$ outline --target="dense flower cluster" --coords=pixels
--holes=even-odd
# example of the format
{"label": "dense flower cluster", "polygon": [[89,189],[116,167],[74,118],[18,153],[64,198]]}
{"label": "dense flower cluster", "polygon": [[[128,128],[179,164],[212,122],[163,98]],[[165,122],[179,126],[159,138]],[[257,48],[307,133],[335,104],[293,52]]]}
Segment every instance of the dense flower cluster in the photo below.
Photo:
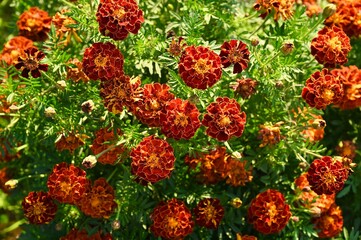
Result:
{"label": "dense flower cluster", "polygon": [[54,202],[52,198],[48,193],[42,192],[30,192],[24,199],[22,203],[22,207],[24,212],[25,217],[29,220],[30,223],[35,224],[45,224],[51,222],[54,218],[57,211],[57,206]]}
{"label": "dense flower cluster", "polygon": [[72,228],[67,235],[60,238],[60,240],[111,240],[113,239],[111,234],[109,233],[102,235],[101,232],[98,231],[93,234],[89,235],[85,229],[79,230],[75,228]]}
{"label": "dense flower cluster", "polygon": [[46,11],[44,11],[36,7],[31,7],[30,9],[26,11],[21,14],[18,21],[17,22],[17,26],[19,30],[19,35],[25,37],[34,41],[44,41],[48,38],[48,34],[50,30],[50,27],[52,19],[51,18]]}
{"label": "dense flower cluster", "polygon": [[210,49],[206,47],[200,46],[188,46],[184,51],[181,56],[178,66],[179,74],[186,84],[187,85],[192,88],[202,89],[206,89],[213,86],[222,76],[222,68],[221,60],[220,56]]}
{"label": "dense flower cluster", "polygon": [[45,72],[49,69],[47,64],[41,64],[40,61],[46,56],[43,52],[39,50],[35,47],[30,47],[24,50],[24,55],[20,55],[15,65],[16,68],[22,71],[21,76],[26,77],[24,78],[29,78],[29,72],[33,78],[38,78],[42,75],[41,74],[40,70]]}
{"label": "dense flower cluster", "polygon": [[137,2],[133,0],[101,0],[99,4],[98,9],[96,14],[97,20],[99,24],[99,31],[105,36],[110,37],[115,40],[123,40],[127,37],[129,33],[137,34],[144,20],[143,14],[142,10],[138,8]]}
{"label": "dense flower cluster", "polygon": [[273,11],[274,11],[274,20],[277,20],[276,21],[282,16],[283,20],[287,20],[293,16],[293,7],[295,3],[295,0],[257,0],[253,7],[254,7],[255,10],[260,11],[261,11],[261,13],[260,17],[264,18]]}
{"label": "dense flower cluster", "polygon": [[312,221],[319,237],[322,238],[329,238],[336,237],[342,231],[343,227],[343,218],[341,208],[334,203],[328,210],[327,212],[322,213],[320,217],[314,218],[313,217]]}
{"label": "dense flower cluster", "polygon": [[32,47],[33,47],[33,41],[24,37],[20,36],[16,36],[12,38],[5,44],[0,55],[0,60],[4,61],[9,65],[16,63],[19,57],[24,58],[26,58],[25,49]]}
{"label": "dense flower cluster", "polygon": [[258,84],[258,82],[250,78],[244,78],[240,79],[237,79],[237,82],[232,86],[236,96],[240,95],[243,99],[247,99],[251,97],[256,91],[256,88]]}
{"label": "dense flower cluster", "polygon": [[318,36],[313,39],[311,43],[311,53],[319,63],[324,65],[324,67],[331,68],[335,67],[337,65],[343,65],[348,61],[347,56],[351,49],[350,40],[349,38],[342,29],[335,26],[330,27],[325,27],[318,32]]}
{"label": "dense flower cluster", "polygon": [[230,66],[230,65],[234,65],[233,69],[233,73],[240,73],[245,69],[248,67],[249,57],[250,53],[248,49],[246,44],[244,42],[236,40],[231,40],[227,42],[222,43],[220,55],[223,67],[226,68]]}
{"label": "dense flower cluster", "polygon": [[194,214],[195,214],[196,222],[199,226],[201,226],[212,229],[217,229],[224,215],[224,209],[220,203],[220,200],[215,198],[206,198],[201,200],[193,210]]}
{"label": "dense flower cluster", "polygon": [[156,237],[161,237],[165,239],[182,239],[193,231],[194,221],[193,223],[191,212],[187,207],[184,202],[174,198],[165,202],[163,201],[158,204],[154,209],[150,217],[152,221],[150,229]]}
{"label": "dense flower cluster", "polygon": [[291,216],[290,207],[285,201],[283,194],[276,190],[269,189],[257,195],[252,201],[248,209],[248,221],[253,225],[256,230],[264,234],[271,234],[280,232],[287,224]]}

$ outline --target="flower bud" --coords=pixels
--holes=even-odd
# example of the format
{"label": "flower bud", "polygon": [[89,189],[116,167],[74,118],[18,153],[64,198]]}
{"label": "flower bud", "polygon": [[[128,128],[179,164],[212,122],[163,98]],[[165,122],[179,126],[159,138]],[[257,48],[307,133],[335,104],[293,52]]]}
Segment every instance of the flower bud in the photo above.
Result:
{"label": "flower bud", "polygon": [[67,85],[65,81],[63,80],[59,80],[61,81],[57,81],[56,86],[60,89],[62,90],[66,88]]}
{"label": "flower bud", "polygon": [[314,121],[312,123],[312,127],[318,130],[324,129],[326,126],[326,121],[322,119],[314,119]]}
{"label": "flower bud", "polygon": [[318,207],[313,207],[309,210],[312,217],[320,217],[322,212],[320,208]]}
{"label": "flower bud", "polygon": [[241,207],[243,203],[241,199],[237,197],[235,198],[234,198],[230,201],[230,205],[235,208],[239,208]]}
{"label": "flower bud", "polygon": [[82,161],[82,165],[86,168],[88,169],[92,168],[96,165],[97,161],[96,157],[94,155],[90,155],[88,156]]}
{"label": "flower bud", "polygon": [[120,229],[121,225],[120,226],[120,221],[118,220],[114,220],[116,221],[113,221],[111,225],[112,225],[112,229],[115,230],[116,230]]}
{"label": "flower bud", "polygon": [[50,107],[48,107],[47,109],[46,107],[44,114],[45,112],[45,116],[49,118],[53,118],[56,114],[56,112],[54,108]]}
{"label": "flower bud", "polygon": [[299,217],[297,216],[291,216],[291,220],[295,222],[299,222]]}
{"label": "flower bud", "polygon": [[88,100],[86,101],[81,104],[81,108],[84,113],[89,113],[93,111],[94,109],[94,102],[92,100]]}
{"label": "flower bud", "polygon": [[336,5],[334,4],[328,4],[324,9],[322,14],[324,18],[327,18],[333,15],[336,11]]}
{"label": "flower bud", "polygon": [[251,44],[252,46],[256,46],[259,45],[259,39],[254,37],[254,38],[251,39]]}
{"label": "flower bud", "polygon": [[16,179],[13,179],[9,180],[4,184],[5,186],[8,190],[11,190],[16,188],[18,184],[18,180]]}
{"label": "flower bud", "polygon": [[293,42],[289,41],[286,41],[282,44],[281,51],[284,55],[288,55],[289,54],[293,51],[294,47],[294,46]]}

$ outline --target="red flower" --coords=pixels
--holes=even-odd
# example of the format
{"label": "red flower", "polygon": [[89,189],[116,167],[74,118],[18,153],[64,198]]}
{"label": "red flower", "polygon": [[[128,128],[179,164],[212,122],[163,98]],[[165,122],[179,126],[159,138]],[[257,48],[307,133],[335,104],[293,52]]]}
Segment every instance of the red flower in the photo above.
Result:
{"label": "red flower", "polygon": [[247,99],[251,97],[250,96],[254,94],[256,90],[255,88],[257,87],[258,83],[257,81],[253,80],[250,78],[243,78],[241,79],[237,79],[237,81],[233,86],[233,90],[235,91],[235,95],[237,96],[240,95],[243,99]]}
{"label": "red flower", "polygon": [[51,21],[52,19],[51,18],[46,11],[44,11],[36,7],[32,7],[27,11],[23,12],[20,16],[18,21],[17,22],[17,26],[19,30],[19,35],[23,36],[30,39],[34,41],[44,41],[48,38],[48,34],[50,30]]}
{"label": "red flower", "polygon": [[253,224],[255,229],[260,232],[264,234],[271,234],[280,232],[287,224],[291,216],[290,207],[289,205],[285,203],[285,199],[283,195],[278,190],[269,189],[257,195],[252,201],[248,209],[248,221]]}
{"label": "red flower", "polygon": [[193,231],[194,222],[192,220],[192,216],[190,211],[182,201],[173,198],[165,202],[163,201],[158,204],[154,209],[150,217],[153,223],[150,228],[153,234],[157,237],[161,237],[165,239],[182,239],[188,235]]}
{"label": "red flower", "polygon": [[235,40],[231,40],[227,42],[222,43],[220,55],[223,67],[227,68],[231,65],[234,65],[233,69],[233,73],[240,73],[245,69],[248,67],[249,57],[250,53],[248,49],[246,44],[241,41]]}
{"label": "red flower", "polygon": [[201,200],[198,204],[193,210],[194,213],[196,218],[196,223],[200,226],[201,226],[212,229],[217,229],[224,215],[224,209],[220,203],[219,199],[213,198],[206,198]]}
{"label": "red flower", "polygon": [[21,76],[26,77],[24,78],[29,78],[29,72],[30,72],[33,78],[37,78],[41,76],[40,70],[45,71],[45,73],[48,69],[48,65],[46,64],[40,64],[40,60],[41,60],[46,56],[43,52],[39,50],[35,47],[30,47],[24,50],[25,55],[23,56],[19,56],[19,57],[16,64],[15,65],[16,68],[22,71]]}
{"label": "red flower", "polygon": [[206,131],[207,135],[217,139],[219,141],[227,141],[233,136],[239,137],[242,135],[246,121],[246,116],[245,112],[241,112],[240,106],[235,99],[230,99],[227,97],[218,97],[215,102],[211,103],[207,108],[207,113],[204,117],[202,123],[204,126],[208,127]]}
{"label": "red flower", "polygon": [[344,140],[343,142],[342,140],[336,148],[336,151],[338,155],[342,157],[346,157],[352,160],[356,157],[356,148],[357,150],[356,144],[349,140]]}
{"label": "red flower", "polygon": [[101,0],[96,14],[97,20],[99,24],[99,30],[104,36],[108,36],[115,40],[123,40],[127,37],[129,33],[137,34],[141,26],[144,21],[143,14],[142,10],[138,8],[136,1],[132,0]]}
{"label": "red flower", "polygon": [[30,192],[24,199],[22,203],[22,207],[24,211],[25,217],[33,224],[45,224],[51,222],[54,218],[57,211],[57,206],[49,194],[44,192]]}
{"label": "red flower", "polygon": [[349,38],[342,29],[335,26],[330,27],[326,27],[318,32],[318,36],[313,39],[311,43],[311,53],[319,63],[324,65],[324,67],[328,68],[332,68],[338,65],[343,65],[348,61],[347,56],[351,49],[350,40]]}
{"label": "red flower", "polygon": [[175,160],[173,149],[166,141],[155,137],[156,136],[150,136],[145,138],[139,143],[137,147],[132,150],[130,155],[132,159],[131,167],[132,169],[132,173],[136,175],[139,179],[147,182],[154,183],[166,178],[170,176],[171,173],[174,168],[174,164]]}
{"label": "red flower", "polygon": [[0,55],[0,60],[4,61],[9,65],[16,63],[19,57],[25,58],[26,56],[25,52],[24,50],[30,47],[33,47],[33,41],[24,37],[20,36],[17,36],[12,38],[5,44],[3,49]]}
{"label": "red flower", "polygon": [[338,206],[334,203],[329,209],[327,212],[323,213],[320,217],[314,218],[313,217],[312,221],[316,230],[318,234],[319,238],[329,238],[336,237],[342,231],[343,227],[343,219],[342,212],[339,206]]}
{"label": "red flower", "polygon": [[345,166],[343,162],[337,159],[333,158],[329,156],[324,156],[320,159],[315,159],[310,166],[308,170],[307,180],[308,180],[312,190],[319,194],[326,194],[330,195],[338,192],[343,189],[344,184],[348,178],[350,169],[346,166]]}
{"label": "red flower", "polygon": [[170,88],[167,84],[153,83],[149,84],[145,84],[143,88],[143,93],[140,99],[135,106],[135,110],[133,111],[136,117],[142,122],[150,127],[160,127],[160,115],[163,110],[166,103],[174,98],[174,94],[169,92]]}
{"label": "red flower", "polygon": [[[94,155],[96,155],[104,151],[109,148],[110,148],[110,150],[104,153],[97,158],[97,161],[103,164],[112,164],[116,163],[121,154],[124,153],[125,149],[123,145],[118,146],[114,146],[115,142],[117,139],[115,135],[113,130],[105,128],[101,128],[95,133],[96,137],[93,142],[91,146],[91,151],[92,151]],[[122,134],[119,128],[116,131],[118,137]]]}
{"label": "red flower", "polygon": [[101,81],[112,80],[116,78],[120,78],[124,74],[123,69],[124,59],[122,53],[118,50],[116,46],[109,42],[105,43],[99,42],[94,44],[85,50],[83,59],[82,63],[84,72],[90,79],[95,80],[100,79]]}
{"label": "red flower", "polygon": [[48,178],[47,185],[49,189],[49,194],[52,198],[57,200],[62,203],[76,204],[83,196],[87,187],[89,183],[86,177],[86,172],[83,170],[77,167],[72,164],[68,164],[63,162],[55,165],[52,172]]}
{"label": "red flower", "polygon": [[67,235],[60,238],[60,240],[111,240],[113,239],[111,234],[110,233],[104,234],[106,235],[100,235],[102,234],[98,231],[95,233],[91,235],[88,235],[87,231],[85,229],[79,230],[75,228],[73,228]]}
{"label": "red flower", "polygon": [[311,75],[311,77],[306,81],[306,85],[302,91],[302,98],[312,107],[319,109],[325,109],[328,105],[332,104],[336,104],[341,101],[343,97],[344,91],[343,93],[343,88],[340,79],[331,74],[328,69],[322,69],[322,71],[317,71]]}
{"label": "red flower", "polygon": [[173,99],[167,103],[163,111],[160,116],[161,128],[163,134],[167,137],[173,138],[177,140],[181,139],[181,138],[185,139],[189,139],[193,137],[195,133],[201,124],[199,119],[199,115],[200,115],[199,111],[195,105],[186,100],[177,99]]}
{"label": "red flower", "polygon": [[112,186],[107,182],[105,178],[100,178],[96,180],[92,186],[88,185],[86,192],[82,196],[82,197],[78,203],[77,201],[77,205],[84,214],[92,217],[93,218],[103,218],[108,219],[114,211],[117,206],[116,202],[114,200],[114,190]]}
{"label": "red flower", "polygon": [[205,89],[212,86],[220,79],[222,74],[221,63],[221,58],[214,52],[208,48],[201,46],[188,46],[183,52],[178,65],[179,74],[186,84],[187,85],[192,88]]}

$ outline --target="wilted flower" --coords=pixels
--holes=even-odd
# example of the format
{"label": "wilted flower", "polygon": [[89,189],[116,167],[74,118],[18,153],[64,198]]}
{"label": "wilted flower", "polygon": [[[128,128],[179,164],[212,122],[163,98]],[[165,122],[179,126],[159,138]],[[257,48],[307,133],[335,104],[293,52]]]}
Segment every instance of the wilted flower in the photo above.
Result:
{"label": "wilted flower", "polygon": [[291,41],[285,41],[282,45],[280,51],[281,49],[281,51],[284,55],[288,55],[289,54],[293,51],[294,47],[295,47],[293,42]]}
{"label": "wilted flower", "polygon": [[17,22],[17,26],[19,30],[19,35],[25,37],[34,41],[44,41],[48,38],[48,34],[50,30],[51,21],[52,19],[51,18],[46,11],[44,11],[36,7],[31,7],[30,9],[26,11],[21,14],[18,21]]}
{"label": "wilted flower", "polygon": [[326,127],[326,123],[325,120],[323,120],[322,116],[318,115],[319,116],[315,116],[315,118],[308,121],[308,128],[302,131],[302,135],[308,140],[311,142],[313,142],[320,141],[324,136],[324,128]]}
{"label": "wilted flower", "polygon": [[233,69],[233,73],[240,73],[245,69],[248,67],[249,57],[250,53],[248,49],[246,44],[244,42],[236,40],[231,40],[227,42],[222,43],[220,55],[223,67],[226,68],[230,66],[230,65],[234,65]]}
{"label": "wilted flower", "polygon": [[312,221],[314,225],[314,229],[316,230],[319,237],[320,238],[329,238],[336,237],[342,231],[343,227],[343,218],[341,208],[334,203],[328,210],[327,212],[321,214],[321,216],[316,218],[313,218]]}
{"label": "wilted flower", "polygon": [[234,91],[235,91],[235,95],[240,95],[243,99],[247,99],[256,92],[256,88],[258,84],[258,82],[250,78],[243,78],[241,79],[237,79],[237,82],[232,86]]}
{"label": "wilted flower", "polygon": [[85,168],[89,169],[94,167],[95,166],[97,162],[97,158],[93,155],[91,155],[87,156],[87,157],[83,159],[82,164]]}
{"label": "wilted flower", "polygon": [[24,199],[22,203],[22,209],[23,207],[25,217],[29,220],[30,223],[35,224],[46,224],[52,221],[54,218],[57,211],[57,206],[49,194],[44,192],[30,192]]}
{"label": "wilted flower", "polygon": [[47,107],[44,112],[44,115],[48,118],[53,118],[56,114],[56,110],[52,107]]}
{"label": "wilted flower", "polygon": [[67,69],[67,79],[70,79],[77,83],[81,81],[85,82],[85,83],[89,81],[90,80],[88,76],[83,72],[83,64],[77,59],[72,59],[72,60],[68,62],[70,63],[76,66],[77,67],[72,67],[68,66]]}
{"label": "wilted flower", "polygon": [[342,157],[346,157],[352,160],[355,158],[356,154],[356,144],[349,140],[343,140],[345,141],[341,141],[336,148],[336,151],[338,155]]}
{"label": "wilted flower", "polygon": [[184,50],[184,49],[187,45],[182,37],[180,37],[179,36],[178,41],[174,38],[172,38],[172,42],[170,43],[168,51],[172,56],[177,57],[181,55]]}
{"label": "wilted flower", "polygon": [[230,205],[235,208],[239,208],[241,207],[243,203],[241,199],[237,197],[235,198],[234,198],[230,201]]}
{"label": "wilted flower", "polygon": [[25,49],[32,47],[33,47],[33,41],[24,37],[20,36],[16,36],[12,38],[5,44],[0,55],[0,60],[4,61],[9,65],[16,63],[19,57],[26,58]]}
{"label": "wilted flower", "polygon": [[280,129],[279,124],[275,123],[277,124],[271,125],[261,125],[258,134],[258,138],[262,140],[262,143],[258,146],[260,147],[264,147],[268,145],[274,145],[278,143],[279,143],[282,138]]}
{"label": "wilted flower", "polygon": [[64,45],[68,45],[71,41],[71,37],[73,36],[77,42],[82,42],[82,41],[76,32],[75,28],[68,26],[71,25],[76,24],[76,21],[72,18],[66,15],[65,14],[70,11],[66,9],[62,9],[61,11],[56,13],[52,19],[52,23],[55,25],[56,29],[56,36],[60,39],[67,38],[61,43],[64,43]]}
{"label": "wilted flower", "polygon": [[293,7],[295,3],[295,0],[257,0],[253,7],[254,7],[255,10],[260,11],[262,12],[260,16],[260,17],[264,18],[274,10],[274,20],[278,21],[277,20],[282,16],[283,20],[286,20],[292,17],[293,13]]}
{"label": "wilted flower", "polygon": [[60,136],[55,143],[55,146],[58,151],[60,151],[69,150],[71,154],[72,152],[73,154],[74,150],[81,146],[85,143],[84,139],[88,138],[88,136],[84,134],[80,134],[71,132],[66,135],[63,132]]}
{"label": "wilted flower", "polygon": [[26,77],[24,78],[29,78],[29,72],[33,78],[37,78],[41,76],[41,74],[40,70],[45,72],[49,69],[47,64],[41,64],[40,61],[46,56],[43,52],[39,50],[35,47],[30,47],[24,50],[25,55],[23,56],[19,56],[19,57],[15,65],[16,68],[22,71],[21,76]]}
{"label": "wilted flower", "polygon": [[251,182],[253,178],[252,173],[252,166],[247,166],[247,161],[241,161],[233,158],[229,158],[228,163],[228,168],[226,182],[228,184],[235,187],[241,186],[245,186],[246,182]]}
{"label": "wilted flower", "polygon": [[223,207],[220,203],[219,199],[215,198],[206,198],[201,200],[193,210],[194,214],[196,218],[196,223],[200,226],[212,229],[217,229],[224,216],[224,209]]}

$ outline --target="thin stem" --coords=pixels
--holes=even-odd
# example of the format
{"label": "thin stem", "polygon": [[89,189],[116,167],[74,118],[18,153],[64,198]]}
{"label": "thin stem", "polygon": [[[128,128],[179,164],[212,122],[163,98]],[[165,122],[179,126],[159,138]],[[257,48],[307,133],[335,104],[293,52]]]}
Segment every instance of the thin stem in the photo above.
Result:
{"label": "thin stem", "polygon": [[26,222],[26,220],[24,219],[22,219],[14,223],[8,227],[0,231],[0,235],[2,235],[6,233],[10,232],[16,229]]}
{"label": "thin stem", "polygon": [[270,17],[270,15],[267,15],[263,22],[262,23],[256,30],[251,33],[250,37],[251,37],[256,33],[263,27]]}
{"label": "thin stem", "polygon": [[106,180],[108,183],[114,175],[118,170],[118,168],[115,168],[113,171]]}
{"label": "thin stem", "polygon": [[299,149],[299,150],[310,155],[312,155],[319,158],[322,158],[323,156],[319,154],[313,152],[305,148],[303,148]]}

